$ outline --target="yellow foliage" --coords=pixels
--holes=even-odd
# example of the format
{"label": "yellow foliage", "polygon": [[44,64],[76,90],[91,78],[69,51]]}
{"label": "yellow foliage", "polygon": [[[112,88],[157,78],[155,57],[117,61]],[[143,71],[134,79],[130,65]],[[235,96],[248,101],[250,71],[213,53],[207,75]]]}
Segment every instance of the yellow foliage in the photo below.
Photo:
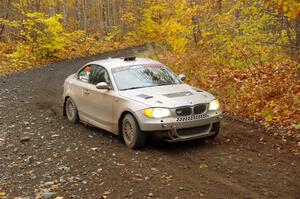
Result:
{"label": "yellow foliage", "polygon": [[68,42],[68,38],[66,34],[60,21],[62,18],[62,16],[58,14],[54,16],[48,16],[44,13],[34,12],[25,13],[25,19],[18,21],[8,21],[2,19],[1,23],[4,23],[12,28],[15,28],[15,31],[19,31],[19,34],[24,40],[20,46],[25,49],[17,48],[16,52],[12,53],[10,56],[14,59],[22,57],[20,54],[26,54],[27,49],[31,49],[30,53],[32,58],[55,57],[57,52],[64,48],[64,47]]}
{"label": "yellow foliage", "polygon": [[275,6],[275,8],[279,11],[284,12],[284,14],[288,17],[292,19],[296,19],[300,14],[300,2],[297,0],[265,0],[265,4],[268,6]]}
{"label": "yellow foliage", "polygon": [[[187,1],[183,0],[168,1],[162,0],[146,0],[145,5],[141,10],[142,19],[133,27],[135,28],[133,31],[129,32],[127,36],[132,37],[132,40],[140,41],[142,40],[148,42],[155,42],[163,44],[165,43],[178,53],[183,53],[191,42],[191,38],[193,33],[193,29],[194,27],[192,19],[194,15],[196,15],[197,10],[197,6],[195,5],[191,7]],[[133,16],[132,12],[125,15],[126,16],[130,16],[130,21],[138,21]]]}

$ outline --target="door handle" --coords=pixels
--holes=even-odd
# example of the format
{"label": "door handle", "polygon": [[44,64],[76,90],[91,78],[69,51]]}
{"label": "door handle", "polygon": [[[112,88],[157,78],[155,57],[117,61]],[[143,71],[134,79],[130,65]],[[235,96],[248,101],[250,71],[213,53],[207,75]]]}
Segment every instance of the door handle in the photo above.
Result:
{"label": "door handle", "polygon": [[83,91],[84,94],[89,95],[90,94],[89,90],[85,89]]}

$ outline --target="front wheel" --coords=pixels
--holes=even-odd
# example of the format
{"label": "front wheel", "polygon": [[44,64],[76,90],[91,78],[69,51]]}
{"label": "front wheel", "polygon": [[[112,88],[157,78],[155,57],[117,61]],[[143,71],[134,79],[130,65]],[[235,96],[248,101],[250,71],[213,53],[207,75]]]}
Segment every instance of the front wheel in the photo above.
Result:
{"label": "front wheel", "polygon": [[79,117],[77,108],[75,104],[71,98],[70,97],[66,99],[65,109],[66,115],[69,121],[73,123],[77,123],[79,121]]}
{"label": "front wheel", "polygon": [[145,133],[141,131],[138,124],[136,120],[131,114],[126,114],[122,122],[122,133],[124,141],[128,148],[135,149],[144,147],[146,139]]}

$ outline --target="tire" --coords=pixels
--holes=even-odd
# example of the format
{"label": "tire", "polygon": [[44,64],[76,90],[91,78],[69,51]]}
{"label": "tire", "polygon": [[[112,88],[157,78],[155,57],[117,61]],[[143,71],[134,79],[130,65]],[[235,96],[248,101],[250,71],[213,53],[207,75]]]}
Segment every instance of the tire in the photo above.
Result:
{"label": "tire", "polygon": [[79,121],[79,117],[77,108],[73,100],[69,97],[70,98],[67,98],[65,106],[65,110],[66,116],[69,121],[73,123],[78,123]]}
{"label": "tire", "polygon": [[135,118],[130,114],[126,114],[122,121],[122,131],[123,139],[127,147],[132,149],[136,149],[141,148],[145,146],[146,137],[145,133],[141,131],[137,122]]}
{"label": "tire", "polygon": [[213,123],[213,125],[211,131],[214,132],[216,133],[209,138],[213,139],[216,138],[218,136],[220,129],[220,122],[216,122],[218,123]]}

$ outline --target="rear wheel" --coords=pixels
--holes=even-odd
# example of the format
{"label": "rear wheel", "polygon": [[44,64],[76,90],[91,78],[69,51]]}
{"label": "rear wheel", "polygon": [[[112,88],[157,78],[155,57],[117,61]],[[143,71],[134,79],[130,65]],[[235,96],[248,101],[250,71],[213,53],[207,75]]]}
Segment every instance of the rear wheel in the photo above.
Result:
{"label": "rear wheel", "polygon": [[77,123],[79,120],[78,111],[76,106],[72,99],[70,97],[66,99],[65,109],[66,115],[69,121],[73,123]]}
{"label": "rear wheel", "polygon": [[131,114],[126,114],[122,122],[122,133],[124,141],[128,148],[135,149],[144,147],[146,139],[145,133],[141,131],[138,124],[136,120]]}

